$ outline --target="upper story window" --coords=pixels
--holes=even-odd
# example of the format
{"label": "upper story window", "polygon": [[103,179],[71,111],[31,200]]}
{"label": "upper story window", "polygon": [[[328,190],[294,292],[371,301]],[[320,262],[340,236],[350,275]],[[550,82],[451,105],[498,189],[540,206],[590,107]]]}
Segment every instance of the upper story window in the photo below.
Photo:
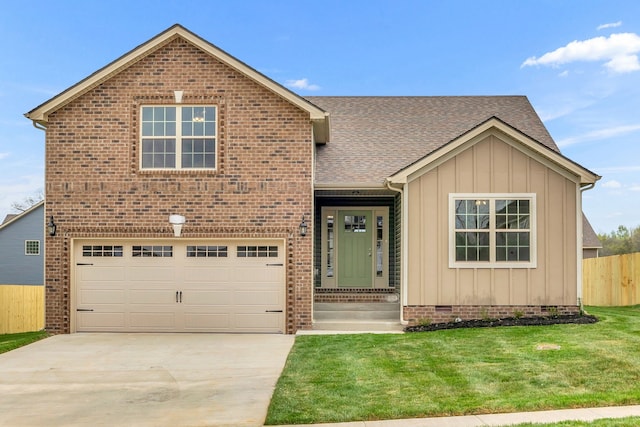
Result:
{"label": "upper story window", "polygon": [[535,194],[450,194],[450,267],[455,268],[467,267],[472,268],[495,267],[506,268],[534,268],[536,264],[536,246],[535,221],[536,215]]}
{"label": "upper story window", "polygon": [[215,170],[217,163],[217,110],[215,106],[142,106],[141,111],[141,149],[140,168],[145,169],[196,169]]}

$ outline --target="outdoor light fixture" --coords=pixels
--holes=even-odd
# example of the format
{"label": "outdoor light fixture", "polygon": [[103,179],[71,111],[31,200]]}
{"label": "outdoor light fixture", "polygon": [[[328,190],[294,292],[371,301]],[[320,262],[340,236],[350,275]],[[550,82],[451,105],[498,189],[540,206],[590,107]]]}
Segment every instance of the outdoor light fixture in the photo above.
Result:
{"label": "outdoor light fixture", "polygon": [[169,218],[169,223],[172,224],[174,232],[174,236],[176,237],[180,237],[181,233],[182,227],[186,221],[185,217],[181,215],[170,215]]}
{"label": "outdoor light fixture", "polygon": [[57,225],[54,222],[54,217],[52,216],[51,215],[49,221],[47,224],[47,231],[50,237],[51,236],[55,236],[56,234]]}
{"label": "outdoor light fixture", "polygon": [[299,226],[300,237],[301,236],[306,236],[308,227],[306,222],[305,221],[305,217],[303,213],[302,221]]}

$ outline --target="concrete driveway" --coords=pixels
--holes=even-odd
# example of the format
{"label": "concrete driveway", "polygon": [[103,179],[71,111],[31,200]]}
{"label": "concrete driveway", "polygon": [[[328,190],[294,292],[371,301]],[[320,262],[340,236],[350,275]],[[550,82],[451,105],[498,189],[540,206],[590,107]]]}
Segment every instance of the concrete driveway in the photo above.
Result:
{"label": "concrete driveway", "polygon": [[54,336],[19,349],[0,355],[0,425],[23,426],[262,426],[271,396],[294,340],[294,336],[279,335],[175,334],[137,334],[79,333]]}

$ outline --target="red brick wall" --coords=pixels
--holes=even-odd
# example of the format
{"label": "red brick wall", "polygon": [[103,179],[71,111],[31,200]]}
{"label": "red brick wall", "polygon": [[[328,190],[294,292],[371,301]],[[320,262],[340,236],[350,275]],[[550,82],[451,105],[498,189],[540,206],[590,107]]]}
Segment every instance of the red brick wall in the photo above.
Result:
{"label": "red brick wall", "polygon": [[516,317],[522,316],[527,317],[543,317],[557,314],[562,315],[577,314],[581,309],[577,306],[486,306],[479,305],[475,306],[403,306],[403,318],[408,321],[410,326],[416,325],[422,323],[441,323],[450,322],[457,318],[464,320],[494,319]]}
{"label": "red brick wall", "polygon": [[[47,238],[46,269],[46,328],[53,333],[70,333],[71,240],[75,237],[173,237],[167,217],[171,214],[183,214],[188,220],[182,234],[186,237],[285,237],[288,243],[287,290],[287,333],[311,327],[312,272],[311,257],[311,236],[300,237],[297,228],[304,213],[308,223],[312,217],[312,145],[309,115],[178,37],[50,115],[46,139],[46,217],[53,215],[58,226],[58,236]],[[218,109],[218,170],[214,172],[180,171],[139,171],[139,117],[141,105],[174,105],[174,90],[184,91],[182,103],[215,105]]]}

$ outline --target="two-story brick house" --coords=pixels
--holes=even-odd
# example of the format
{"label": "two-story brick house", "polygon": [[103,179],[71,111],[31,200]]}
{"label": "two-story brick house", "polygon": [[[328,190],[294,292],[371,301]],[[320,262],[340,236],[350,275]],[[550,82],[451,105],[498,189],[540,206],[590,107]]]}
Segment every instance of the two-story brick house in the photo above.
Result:
{"label": "two-story brick house", "polygon": [[562,155],[525,97],[301,97],[177,24],[26,114],[36,126],[46,130],[46,218],[53,217],[57,231],[46,239],[46,326],[51,332],[110,331],[294,332],[314,327],[314,302],[397,302],[397,322],[511,313],[516,309],[538,315],[551,306],[562,312],[576,312],[580,301],[581,190],[591,187],[599,177]]}

